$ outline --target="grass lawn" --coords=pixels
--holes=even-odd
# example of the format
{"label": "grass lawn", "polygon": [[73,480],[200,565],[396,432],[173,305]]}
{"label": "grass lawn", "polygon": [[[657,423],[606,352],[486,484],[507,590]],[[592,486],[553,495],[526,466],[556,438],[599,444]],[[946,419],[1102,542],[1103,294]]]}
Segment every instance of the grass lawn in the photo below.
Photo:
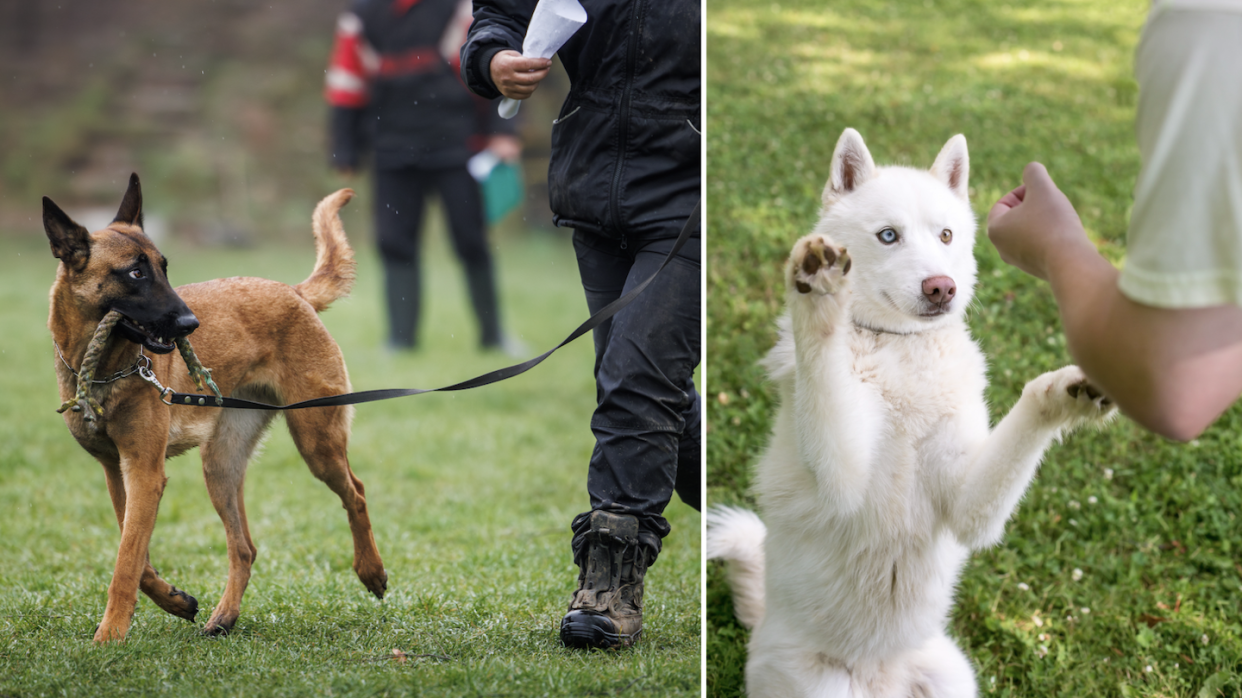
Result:
{"label": "grass lawn", "polygon": [[[847,125],[859,129],[878,163],[929,166],[947,138],[961,131],[970,141],[972,201],[980,220],[997,197],[1017,184],[1024,163],[1040,158],[1079,210],[1090,234],[1109,259],[1122,263],[1127,217],[1139,161],[1132,131],[1137,88],[1132,78],[1132,57],[1148,4],[1142,0],[1062,0],[1029,5],[968,0],[880,3],[863,0],[710,0],[708,4],[709,246],[708,287],[709,503],[749,503],[750,466],[766,442],[775,395],[755,362],[772,346],[782,297],[780,269],[794,240],[809,231],[815,220],[834,144]],[[1242,408],[1235,407],[1199,439],[1185,446],[1150,435],[1123,418],[1103,432],[1081,433],[1051,450],[1001,545],[973,556],[962,576],[950,630],[974,661],[982,694],[1021,696],[1242,696]],[[1026,380],[1071,361],[1048,287],[1003,264],[982,233],[977,246],[981,279],[969,323],[990,361],[988,399],[994,422],[1015,403]],[[707,694],[733,697],[741,691],[747,633],[734,619],[720,564],[708,565]]]}
{"label": "grass lawn", "polygon": [[[644,640],[631,651],[582,653],[561,649],[555,632],[577,577],[568,546],[570,518],[589,507],[585,487],[586,465],[593,441],[587,424],[594,404],[591,342],[581,339],[523,377],[475,391],[429,395],[357,407],[350,461],[365,486],[377,542],[389,573],[388,595],[379,603],[353,575],[349,529],[339,501],[299,459],[281,419],[249,472],[246,503],[259,556],[235,631],[224,639],[204,639],[194,625],[165,614],[142,595],[127,642],[98,648],[90,640],[104,607],[119,537],[100,466],[76,445],[54,410],[58,404],[47,325],[47,294],[56,266],[41,235],[27,240],[0,239],[0,361],[0,696],[101,695],[398,695],[469,696],[700,695],[700,516],[675,498],[667,513],[674,530],[648,577]],[[381,350],[380,270],[365,235],[353,234],[361,262],[354,297],[339,302],[322,317],[343,348],[355,389],[441,386],[513,362],[500,354],[480,354],[459,268],[438,233],[426,259],[430,305],[424,316],[424,350],[394,357]],[[506,324],[536,354],[561,339],[587,315],[571,245],[565,236],[530,234],[504,236],[497,251]],[[168,482],[151,548],[152,561],[166,579],[200,599],[199,627],[223,592],[227,567],[223,529],[206,494],[196,453],[168,462]],[[164,243],[175,284],[231,275],[260,275],[296,284],[308,275],[315,259],[311,247],[208,251]],[[346,230],[365,229],[365,201],[347,209]]]}

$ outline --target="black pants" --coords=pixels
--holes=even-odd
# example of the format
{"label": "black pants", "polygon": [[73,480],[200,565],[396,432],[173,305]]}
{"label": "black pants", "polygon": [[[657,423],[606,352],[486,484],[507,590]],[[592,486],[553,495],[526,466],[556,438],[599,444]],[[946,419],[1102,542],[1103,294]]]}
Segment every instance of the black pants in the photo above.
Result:
{"label": "black pants", "polygon": [[[662,514],[674,491],[693,508],[700,509],[701,399],[693,384],[693,372],[700,360],[701,241],[692,237],[662,273],[634,302],[594,330],[597,406],[590,424],[597,441],[589,465],[587,486],[592,508],[638,517],[641,541],[657,553],[670,528]],[[675,239],[621,242],[576,230],[574,240],[580,273],[590,312],[596,312],[651,275],[672,248]],[[573,520],[575,552],[590,527],[586,513]]]}
{"label": "black pants", "polygon": [[486,236],[486,224],[480,189],[463,164],[459,168],[428,170],[415,168],[377,169],[375,173],[375,224],[379,249],[385,270],[386,298],[389,322],[389,345],[398,348],[412,348],[417,344],[419,319],[421,310],[421,236],[426,196],[433,190],[439,193],[447,216],[454,250],[465,269],[470,296],[480,330],[481,345],[488,348],[500,345],[500,325],[494,273]]}

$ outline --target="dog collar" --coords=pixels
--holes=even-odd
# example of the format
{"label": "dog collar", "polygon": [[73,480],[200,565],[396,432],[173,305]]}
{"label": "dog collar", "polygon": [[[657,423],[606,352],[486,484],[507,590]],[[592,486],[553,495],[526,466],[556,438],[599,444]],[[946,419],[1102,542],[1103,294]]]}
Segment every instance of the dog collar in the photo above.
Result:
{"label": "dog collar", "polygon": [[[91,383],[98,384],[107,384],[138,373],[145,368],[150,370],[151,364],[150,359],[143,352],[141,344],[139,347],[139,353],[133,365],[115,373],[110,377],[103,379],[92,379]],[[70,365],[64,356],[59,344],[54,340],[54,345],[58,356],[65,367],[69,370],[76,380],[81,380],[79,372]]]}
{"label": "dog collar", "polygon": [[876,328],[860,323],[855,320],[853,324],[856,328],[879,334],[887,334],[899,336],[907,336],[919,333],[914,331],[908,332],[900,332],[889,330]]}

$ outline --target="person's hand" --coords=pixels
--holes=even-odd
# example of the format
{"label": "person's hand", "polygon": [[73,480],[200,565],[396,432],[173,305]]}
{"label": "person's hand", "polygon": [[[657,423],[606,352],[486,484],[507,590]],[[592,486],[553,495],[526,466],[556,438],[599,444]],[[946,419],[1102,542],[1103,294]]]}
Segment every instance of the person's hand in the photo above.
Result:
{"label": "person's hand", "polygon": [[520,139],[512,135],[504,134],[490,136],[486,149],[490,151],[503,161],[511,163],[515,163],[520,160],[522,149],[522,143]]}
{"label": "person's hand", "polygon": [[989,237],[1004,261],[1036,277],[1047,280],[1050,259],[1064,252],[1076,251],[1086,244],[1094,253],[1094,247],[1087,238],[1079,217],[1068,199],[1057,187],[1042,164],[1033,162],[1024,167],[1023,184],[1005,195],[992,207],[987,216],[987,228]]}
{"label": "person's hand", "polygon": [[493,82],[502,95],[517,100],[523,100],[531,96],[541,80],[547,76],[552,60],[544,58],[528,58],[513,50],[505,50],[494,54],[490,64],[490,71]]}

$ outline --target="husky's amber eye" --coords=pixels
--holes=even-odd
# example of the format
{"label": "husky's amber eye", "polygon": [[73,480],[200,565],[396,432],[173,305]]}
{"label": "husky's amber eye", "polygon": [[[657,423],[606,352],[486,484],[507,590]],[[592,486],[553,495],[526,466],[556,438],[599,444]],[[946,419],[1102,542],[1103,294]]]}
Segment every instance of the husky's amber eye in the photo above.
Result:
{"label": "husky's amber eye", "polygon": [[145,277],[141,269],[134,269],[129,272],[130,277],[137,280]]}
{"label": "husky's amber eye", "polygon": [[940,235],[940,240],[945,244],[949,244],[952,240],[953,235],[952,231],[948,229],[943,229]]}
{"label": "husky's amber eye", "polygon": [[886,228],[877,233],[877,237],[880,242],[886,245],[891,245],[898,241],[899,237],[898,233],[891,228]]}

